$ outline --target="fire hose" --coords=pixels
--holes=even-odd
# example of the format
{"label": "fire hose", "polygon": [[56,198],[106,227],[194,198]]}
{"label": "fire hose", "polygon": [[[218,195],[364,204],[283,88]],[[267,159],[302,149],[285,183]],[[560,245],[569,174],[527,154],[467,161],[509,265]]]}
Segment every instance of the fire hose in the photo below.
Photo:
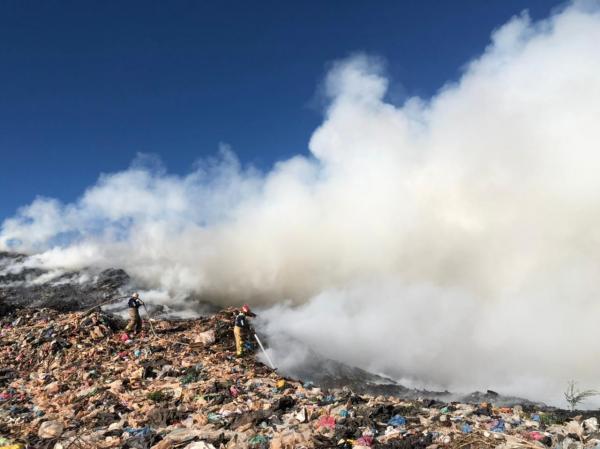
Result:
{"label": "fire hose", "polygon": [[272,369],[275,370],[277,369],[269,356],[265,350],[261,341],[256,333],[254,333],[254,336],[260,347],[263,353],[271,366]]}
{"label": "fire hose", "polygon": [[142,302],[145,312],[148,318],[148,322],[152,333],[156,338],[157,335],[152,324],[151,320],[150,315],[147,308],[145,303]]}

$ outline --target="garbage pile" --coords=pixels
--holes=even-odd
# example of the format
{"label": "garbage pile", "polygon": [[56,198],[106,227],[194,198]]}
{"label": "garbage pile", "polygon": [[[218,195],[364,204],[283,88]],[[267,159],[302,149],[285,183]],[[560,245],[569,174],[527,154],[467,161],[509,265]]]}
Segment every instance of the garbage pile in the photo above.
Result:
{"label": "garbage pile", "polygon": [[530,406],[496,407],[492,404],[444,403],[432,400],[402,400],[394,397],[359,395],[347,388],[325,390],[311,384],[285,378],[255,359],[247,343],[248,356],[236,359],[232,331],[232,309],[194,320],[152,321],[154,332],[148,333],[149,322],[144,323],[146,333],[134,338],[123,332],[125,322],[98,311],[86,315],[80,312],[62,313],[48,309],[36,310],[22,309],[0,319],[0,449],[20,449],[31,448],[66,449],[87,448],[188,449],[399,448],[554,448],[567,449],[600,448],[600,435],[597,418],[591,414],[579,416],[534,409]]}

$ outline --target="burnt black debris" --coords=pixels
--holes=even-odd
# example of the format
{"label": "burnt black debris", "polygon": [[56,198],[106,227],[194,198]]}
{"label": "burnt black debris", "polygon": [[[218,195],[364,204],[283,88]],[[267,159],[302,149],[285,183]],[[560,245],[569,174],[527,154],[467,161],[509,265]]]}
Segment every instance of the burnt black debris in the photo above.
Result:
{"label": "burnt black debris", "polygon": [[0,252],[0,317],[20,307],[50,308],[65,312],[83,310],[103,302],[108,298],[120,295],[130,282],[130,278],[124,270],[112,268],[101,271],[88,270],[74,271],[60,271],[54,272],[35,267],[28,266],[28,259],[27,255],[5,252]]}

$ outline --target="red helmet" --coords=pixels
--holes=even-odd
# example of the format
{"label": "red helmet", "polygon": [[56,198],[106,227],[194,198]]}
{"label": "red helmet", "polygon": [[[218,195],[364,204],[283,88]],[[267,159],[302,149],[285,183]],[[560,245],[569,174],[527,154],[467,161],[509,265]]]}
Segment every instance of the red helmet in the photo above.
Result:
{"label": "red helmet", "polygon": [[242,307],[242,312],[246,313],[250,312],[250,308],[248,304],[244,304]]}

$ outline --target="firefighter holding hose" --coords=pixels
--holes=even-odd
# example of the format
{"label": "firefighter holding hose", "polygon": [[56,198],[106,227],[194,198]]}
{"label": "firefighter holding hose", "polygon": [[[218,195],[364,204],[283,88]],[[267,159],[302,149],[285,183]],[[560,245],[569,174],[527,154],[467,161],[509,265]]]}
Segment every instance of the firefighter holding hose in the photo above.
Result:
{"label": "firefighter holding hose", "polygon": [[128,324],[126,328],[126,332],[130,332],[132,331],[137,335],[142,329],[142,321],[139,312],[139,307],[145,304],[139,297],[139,294],[135,291],[129,299],[128,303],[129,315],[130,319]]}
{"label": "firefighter holding hose", "polygon": [[248,318],[252,318],[257,316],[250,309],[249,304],[244,304],[239,313],[235,316],[234,331],[234,335],[236,346],[236,353],[237,357],[241,357],[243,354],[243,339],[250,329],[249,326]]}

